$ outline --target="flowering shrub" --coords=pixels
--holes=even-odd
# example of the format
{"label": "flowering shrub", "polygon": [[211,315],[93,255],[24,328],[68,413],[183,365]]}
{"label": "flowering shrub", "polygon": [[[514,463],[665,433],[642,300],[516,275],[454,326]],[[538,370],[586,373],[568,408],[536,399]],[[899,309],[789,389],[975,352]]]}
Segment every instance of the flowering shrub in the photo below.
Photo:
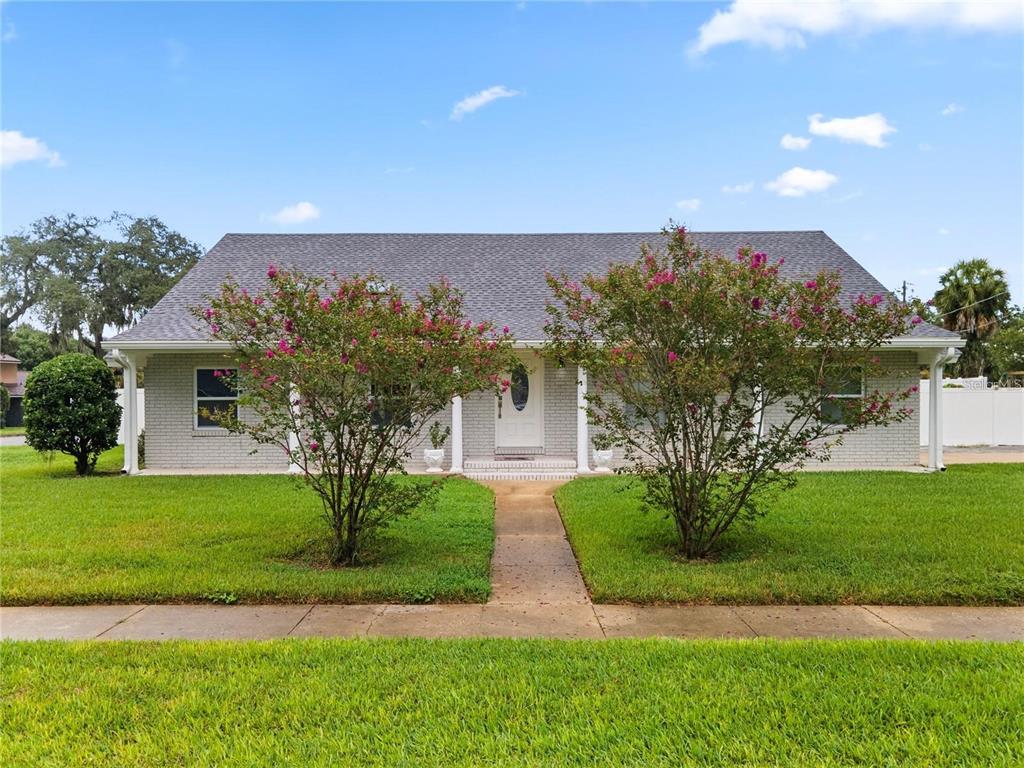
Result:
{"label": "flowering shrub", "polygon": [[836,398],[844,382],[859,381],[879,368],[878,348],[907,329],[909,311],[886,295],[862,296],[847,304],[840,299],[840,276],[827,272],[797,282],[784,279],[767,255],[744,247],[732,258],[700,250],[681,228],[666,230],[667,248],[664,255],[645,246],[637,262],[613,265],[605,276],[589,276],[580,283],[551,275],[547,353],[558,362],[582,365],[594,383],[586,398],[597,447],[623,446],[629,468],[645,484],[647,504],[673,517],[685,557],[706,557],[733,523],[760,515],[764,491],[793,484],[792,470],[813,459],[827,459],[831,448],[851,431],[905,419],[911,411],[899,405],[911,392],[867,391],[862,398]]}
{"label": "flowering shrub", "polygon": [[507,385],[500,375],[512,366],[512,338],[507,329],[497,332],[490,322],[472,323],[464,316],[462,294],[443,279],[410,299],[377,275],[323,279],[270,266],[267,288],[253,295],[230,280],[206,307],[194,309],[215,339],[230,342],[239,359],[237,371],[217,371],[214,375],[238,377],[239,409],[210,415],[233,432],[247,434],[259,443],[279,446],[320,496],[332,533],[330,558],[333,564],[355,564],[365,536],[422,503],[430,488],[417,484],[396,484],[389,473],[399,473],[425,425],[449,404],[453,396]]}

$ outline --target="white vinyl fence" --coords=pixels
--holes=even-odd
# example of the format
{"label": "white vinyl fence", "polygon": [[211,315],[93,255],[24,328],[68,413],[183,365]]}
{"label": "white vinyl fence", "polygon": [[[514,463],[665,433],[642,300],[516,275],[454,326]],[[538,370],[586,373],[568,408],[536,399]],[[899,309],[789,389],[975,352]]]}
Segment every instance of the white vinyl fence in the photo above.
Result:
{"label": "white vinyl fence", "polygon": [[[986,389],[945,387],[942,394],[943,426],[943,446],[1000,445],[1024,445],[1024,388],[992,388]],[[929,437],[928,410],[930,384],[929,380],[920,380],[920,446],[927,446]]]}
{"label": "white vinyl fence", "polygon": [[[140,433],[145,427],[145,392],[144,388],[137,388],[137,395],[138,419],[138,426]],[[119,429],[118,440],[118,444],[124,444],[125,440],[125,422],[123,409],[125,406],[123,389],[117,389],[117,402],[122,408],[122,421]]]}

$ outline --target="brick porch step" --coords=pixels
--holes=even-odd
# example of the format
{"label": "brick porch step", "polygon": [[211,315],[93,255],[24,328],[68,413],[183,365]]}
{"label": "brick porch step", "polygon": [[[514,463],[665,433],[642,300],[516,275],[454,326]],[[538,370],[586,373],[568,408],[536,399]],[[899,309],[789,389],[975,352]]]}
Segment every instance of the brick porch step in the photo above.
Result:
{"label": "brick porch step", "polygon": [[539,457],[523,457],[466,459],[464,463],[464,475],[470,479],[479,480],[540,480],[571,479],[576,476],[576,461],[571,458],[537,456]]}

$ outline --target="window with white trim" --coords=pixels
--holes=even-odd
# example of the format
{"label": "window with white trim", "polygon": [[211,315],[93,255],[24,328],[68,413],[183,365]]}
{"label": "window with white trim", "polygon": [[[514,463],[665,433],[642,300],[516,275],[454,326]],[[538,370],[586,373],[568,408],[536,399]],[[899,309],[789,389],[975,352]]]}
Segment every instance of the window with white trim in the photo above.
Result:
{"label": "window with white trim", "polygon": [[234,418],[237,414],[237,370],[220,368],[196,368],[195,373],[195,428],[200,429],[221,428],[215,417],[221,414],[229,414]]}
{"label": "window with white trim", "polygon": [[821,419],[823,423],[841,426],[847,424],[845,412],[848,406],[845,401],[860,399],[864,398],[864,379],[862,371],[857,371],[847,378],[831,380],[822,387],[822,392],[828,394],[821,407]]}

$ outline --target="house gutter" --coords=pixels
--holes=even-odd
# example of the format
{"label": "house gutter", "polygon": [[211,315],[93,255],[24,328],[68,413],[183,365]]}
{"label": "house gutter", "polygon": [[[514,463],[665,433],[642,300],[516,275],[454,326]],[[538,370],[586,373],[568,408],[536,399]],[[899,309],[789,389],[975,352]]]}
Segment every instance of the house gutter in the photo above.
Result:
{"label": "house gutter", "polygon": [[[102,348],[109,350],[116,350],[158,352],[229,351],[234,349],[229,342],[210,340],[159,340],[151,341],[113,340],[102,342]],[[963,338],[940,337],[900,337],[884,344],[879,348],[898,349],[933,349],[962,348],[967,343]],[[545,346],[548,341],[542,340],[523,339],[514,341],[513,347],[519,349],[533,349]]]}

